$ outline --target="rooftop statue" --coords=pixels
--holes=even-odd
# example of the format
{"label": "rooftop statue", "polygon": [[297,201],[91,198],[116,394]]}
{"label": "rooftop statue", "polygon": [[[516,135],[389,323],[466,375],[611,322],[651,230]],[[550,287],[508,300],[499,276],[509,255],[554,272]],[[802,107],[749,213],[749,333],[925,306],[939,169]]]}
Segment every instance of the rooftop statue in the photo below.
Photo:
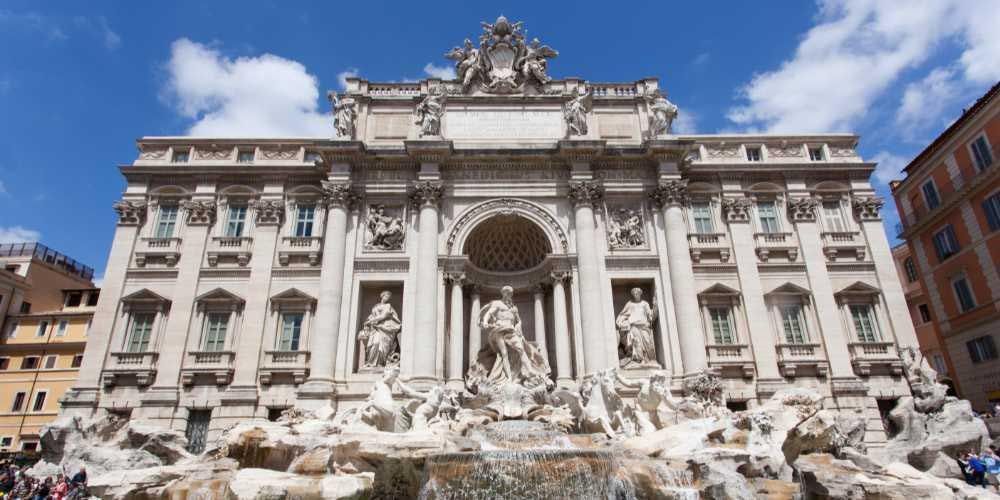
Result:
{"label": "rooftop statue", "polygon": [[355,100],[346,94],[338,98],[336,91],[329,91],[327,95],[332,107],[332,112],[334,116],[334,126],[336,130],[336,137],[343,139],[350,140],[354,139],[355,123],[357,116],[357,112]]}
{"label": "rooftop statue", "polygon": [[455,61],[457,80],[461,82],[464,92],[468,92],[473,83],[478,83],[482,90],[489,93],[514,93],[523,91],[524,85],[529,83],[539,88],[551,80],[547,73],[547,60],[557,56],[558,52],[536,39],[526,44],[522,21],[511,23],[506,17],[501,16],[493,23],[481,22],[484,33],[479,36],[479,48],[474,47],[470,40],[466,39],[463,46],[457,47],[446,53],[445,57]]}

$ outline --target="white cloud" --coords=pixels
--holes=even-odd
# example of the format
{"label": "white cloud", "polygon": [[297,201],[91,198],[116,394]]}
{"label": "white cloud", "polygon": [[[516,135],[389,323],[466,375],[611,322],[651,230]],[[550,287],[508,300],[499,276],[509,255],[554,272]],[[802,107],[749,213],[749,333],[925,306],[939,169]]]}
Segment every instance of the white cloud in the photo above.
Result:
{"label": "white cloud", "polygon": [[902,170],[908,163],[907,159],[901,156],[890,153],[886,151],[879,151],[870,160],[878,163],[872,176],[878,182],[886,185],[893,180],[903,178]]}
{"label": "white cloud", "polygon": [[949,104],[959,97],[961,84],[956,70],[949,68],[936,68],[921,80],[908,84],[903,94],[900,106],[896,114],[896,122],[901,128],[905,136],[911,137],[917,132],[925,128],[929,125],[938,125],[938,120],[928,117],[940,117]]}
{"label": "white cloud", "polygon": [[358,77],[360,73],[359,69],[355,68],[349,68],[337,74],[338,85],[342,90],[347,88],[347,78],[354,78]]}
{"label": "white cloud", "polygon": [[172,44],[171,57],[167,65],[169,77],[165,90],[168,98],[181,115],[195,121],[187,133],[196,136],[236,137],[292,137],[297,136],[324,137],[332,135],[332,122],[318,107],[318,81],[301,63],[270,54],[253,57],[228,58],[215,49],[181,37]]}
{"label": "white cloud", "polygon": [[672,132],[676,134],[688,135],[697,133],[696,127],[697,117],[694,113],[680,109],[672,125]]}
{"label": "white cloud", "polygon": [[79,28],[90,32],[99,37],[107,50],[116,50],[121,44],[121,37],[114,31],[110,27],[105,16],[88,17],[78,16],[74,18],[74,22]]}
{"label": "white cloud", "polygon": [[904,71],[919,67],[944,41],[953,41],[962,49],[963,78],[979,82],[995,81],[1000,73],[996,60],[1000,57],[1000,47],[994,34],[1000,12],[1000,2],[978,0],[912,0],[902,7],[897,3],[874,0],[819,0],[818,23],[804,35],[792,58],[783,62],[780,68],[755,75],[740,91],[740,98],[745,102],[729,110],[728,117],[734,124],[749,130],[764,130],[772,132],[820,132],[848,130],[865,116],[873,102],[898,80]]}
{"label": "white cloud", "polygon": [[41,240],[41,233],[38,231],[25,228],[21,226],[16,226],[4,227],[0,226],[0,243],[34,242]]}
{"label": "white cloud", "polygon": [[50,18],[34,12],[20,13],[0,9],[0,23],[6,24],[11,27],[7,29],[24,29],[41,33],[50,41],[58,41],[67,39],[68,37],[58,24]]}
{"label": "white cloud", "polygon": [[423,69],[424,72],[427,76],[444,80],[452,80],[456,78],[455,70],[453,66],[437,66],[432,63],[427,63]]}

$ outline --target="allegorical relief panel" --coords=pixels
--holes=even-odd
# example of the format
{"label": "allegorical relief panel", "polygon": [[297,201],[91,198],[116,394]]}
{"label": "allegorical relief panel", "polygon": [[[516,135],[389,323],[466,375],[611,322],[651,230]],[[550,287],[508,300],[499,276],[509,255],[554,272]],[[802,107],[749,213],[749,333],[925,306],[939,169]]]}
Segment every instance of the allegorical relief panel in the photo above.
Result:
{"label": "allegorical relief panel", "polygon": [[403,220],[404,206],[389,206],[378,204],[369,206],[368,213],[365,223],[366,229],[365,249],[372,251],[395,251],[402,250],[405,236]]}
{"label": "allegorical relief panel", "polygon": [[611,249],[633,249],[646,247],[646,242],[644,218],[641,208],[637,207],[617,206],[610,206],[606,209],[608,214],[607,221],[608,242]]}

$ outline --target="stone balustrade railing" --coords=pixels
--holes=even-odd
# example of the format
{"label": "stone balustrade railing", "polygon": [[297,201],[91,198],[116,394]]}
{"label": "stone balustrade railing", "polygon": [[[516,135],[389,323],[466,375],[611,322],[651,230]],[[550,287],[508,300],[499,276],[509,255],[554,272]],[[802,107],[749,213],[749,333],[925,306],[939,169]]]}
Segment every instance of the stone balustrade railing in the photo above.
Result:
{"label": "stone balustrade railing", "polygon": [[851,250],[855,252],[858,260],[863,260],[866,254],[865,250],[866,246],[861,233],[857,231],[837,231],[835,232],[822,232],[821,237],[825,253],[830,260],[834,260],[839,252],[845,250]]}
{"label": "stone balustrade railing", "polygon": [[783,374],[787,377],[794,377],[799,369],[803,367],[808,367],[814,369],[817,376],[824,377],[828,374],[829,364],[821,344],[817,343],[783,343],[776,344],[776,348],[779,366]]}
{"label": "stone balustrade railing", "polygon": [[728,262],[731,254],[731,247],[727,233],[689,233],[688,236],[690,253],[693,261],[697,263],[701,261],[703,254],[710,253],[718,253],[720,261],[724,262]]}
{"label": "stone balustrade railing", "polygon": [[284,266],[289,264],[292,259],[298,256],[306,258],[311,266],[319,265],[323,239],[320,237],[304,237],[294,236],[282,238],[281,246],[278,253],[280,264]]}
{"label": "stone balustrade railing", "polygon": [[275,376],[289,376],[295,384],[300,384],[305,381],[308,372],[310,352],[299,350],[295,351],[277,350],[269,350],[265,352],[264,361],[260,370],[260,382],[265,385],[269,385]]}
{"label": "stone balustrade railing", "polygon": [[896,344],[892,342],[853,342],[848,344],[855,373],[862,376],[870,375],[873,367],[884,367],[894,375],[902,375],[902,362]]}
{"label": "stone balustrade railing", "polygon": [[172,268],[180,258],[182,240],[179,238],[167,238],[145,237],[140,239],[139,243],[135,251],[135,262],[138,267],[144,267],[150,259],[158,258],[162,258],[166,264]]}
{"label": "stone balustrade railing", "polygon": [[247,265],[251,256],[253,239],[245,236],[237,237],[221,236],[223,237],[213,237],[209,249],[207,253],[209,266],[216,266],[220,257],[230,257],[235,258],[236,262],[242,267]]}
{"label": "stone balustrade railing", "polygon": [[797,259],[799,248],[798,242],[795,233],[787,232],[759,232],[754,234],[754,239],[758,256],[763,261],[767,261],[773,252],[783,252],[787,253],[789,260],[793,261]]}

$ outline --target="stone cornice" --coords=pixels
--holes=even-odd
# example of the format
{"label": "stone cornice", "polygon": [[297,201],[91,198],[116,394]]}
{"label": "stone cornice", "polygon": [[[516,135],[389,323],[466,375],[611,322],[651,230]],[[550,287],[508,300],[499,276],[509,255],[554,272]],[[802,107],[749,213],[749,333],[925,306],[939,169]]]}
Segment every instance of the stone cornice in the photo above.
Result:
{"label": "stone cornice", "polygon": [[683,162],[689,152],[695,145],[694,140],[682,139],[649,139],[643,144],[644,155],[656,162]]}
{"label": "stone cornice", "polygon": [[570,163],[577,162],[590,162],[604,155],[607,148],[607,141],[601,140],[562,140],[558,141],[558,155]]}
{"label": "stone cornice", "polygon": [[452,141],[448,140],[423,139],[421,140],[410,140],[404,141],[404,146],[407,154],[412,158],[421,163],[441,163],[448,159],[454,153],[454,147]]}

